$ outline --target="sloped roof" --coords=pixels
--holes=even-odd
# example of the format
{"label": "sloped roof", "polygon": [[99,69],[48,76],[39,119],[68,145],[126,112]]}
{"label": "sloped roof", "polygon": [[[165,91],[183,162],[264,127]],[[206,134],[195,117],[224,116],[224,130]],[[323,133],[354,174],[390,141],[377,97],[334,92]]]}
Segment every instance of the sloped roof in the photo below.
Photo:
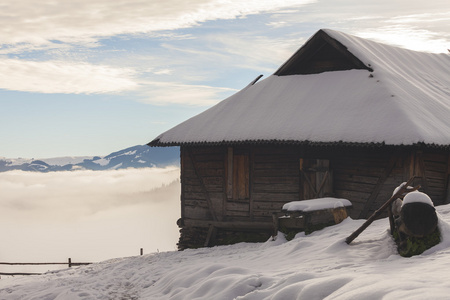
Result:
{"label": "sloped roof", "polygon": [[[275,73],[264,80],[252,84],[207,110],[193,117],[158,136],[148,145],[159,146],[194,144],[272,143],[299,143],[303,142],[324,143],[380,143],[390,145],[411,145],[420,143],[450,146],[450,55],[418,52],[387,45],[327,29],[319,31],[283,65]],[[329,64],[324,60],[333,56],[335,61],[344,62],[341,67],[335,63]]]}

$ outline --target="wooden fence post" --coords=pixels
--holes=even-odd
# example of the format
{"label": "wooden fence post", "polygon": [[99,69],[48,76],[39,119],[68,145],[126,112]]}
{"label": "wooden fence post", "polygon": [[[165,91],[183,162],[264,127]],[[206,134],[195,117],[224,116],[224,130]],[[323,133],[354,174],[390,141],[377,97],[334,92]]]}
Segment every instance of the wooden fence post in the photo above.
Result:
{"label": "wooden fence post", "polygon": [[71,268],[72,267],[72,263],[71,258],[68,258],[68,267]]}
{"label": "wooden fence post", "polygon": [[140,248],[140,254],[142,257],[143,253],[143,248]]}

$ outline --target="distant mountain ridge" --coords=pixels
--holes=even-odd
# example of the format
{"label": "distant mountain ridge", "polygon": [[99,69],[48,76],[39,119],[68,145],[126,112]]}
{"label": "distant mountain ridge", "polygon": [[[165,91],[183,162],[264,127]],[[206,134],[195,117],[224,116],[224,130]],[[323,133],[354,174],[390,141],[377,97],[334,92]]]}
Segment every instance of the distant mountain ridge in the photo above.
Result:
{"label": "distant mountain ridge", "polygon": [[103,157],[99,156],[67,157],[63,157],[33,160],[35,159],[25,159],[21,158],[15,159],[4,158],[0,157],[0,172],[15,170],[41,172],[64,171],[87,170],[107,170],[133,168],[163,167],[171,165],[179,165],[179,147],[150,147],[146,145],[138,145],[118,151]]}

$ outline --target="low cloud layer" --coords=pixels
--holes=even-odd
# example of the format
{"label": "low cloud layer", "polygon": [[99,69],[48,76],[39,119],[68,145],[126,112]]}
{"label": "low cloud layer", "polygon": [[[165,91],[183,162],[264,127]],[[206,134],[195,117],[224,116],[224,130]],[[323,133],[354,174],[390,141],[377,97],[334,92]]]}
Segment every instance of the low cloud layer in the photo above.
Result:
{"label": "low cloud layer", "polygon": [[138,255],[140,247],[147,253],[162,250],[175,250],[178,237],[178,230],[176,222],[180,215],[179,199],[180,195],[179,168],[158,169],[157,168],[108,171],[87,171],[46,173],[18,172],[10,172],[0,173],[0,234],[3,240],[0,255],[6,261],[28,261],[63,260],[69,257],[80,260],[90,260],[97,261],[117,257]]}

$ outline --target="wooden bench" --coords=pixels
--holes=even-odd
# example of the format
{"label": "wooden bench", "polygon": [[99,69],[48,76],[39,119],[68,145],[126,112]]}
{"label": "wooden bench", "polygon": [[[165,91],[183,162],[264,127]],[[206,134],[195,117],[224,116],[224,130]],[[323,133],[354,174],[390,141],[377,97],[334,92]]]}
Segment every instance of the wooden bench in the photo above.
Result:
{"label": "wooden bench", "polygon": [[273,214],[273,218],[274,236],[280,231],[289,231],[298,232],[305,231],[307,234],[319,229],[342,222],[348,215],[347,210],[352,208],[352,204],[349,200],[336,198],[320,198],[316,199],[297,201],[286,203],[281,212],[277,212]]}

